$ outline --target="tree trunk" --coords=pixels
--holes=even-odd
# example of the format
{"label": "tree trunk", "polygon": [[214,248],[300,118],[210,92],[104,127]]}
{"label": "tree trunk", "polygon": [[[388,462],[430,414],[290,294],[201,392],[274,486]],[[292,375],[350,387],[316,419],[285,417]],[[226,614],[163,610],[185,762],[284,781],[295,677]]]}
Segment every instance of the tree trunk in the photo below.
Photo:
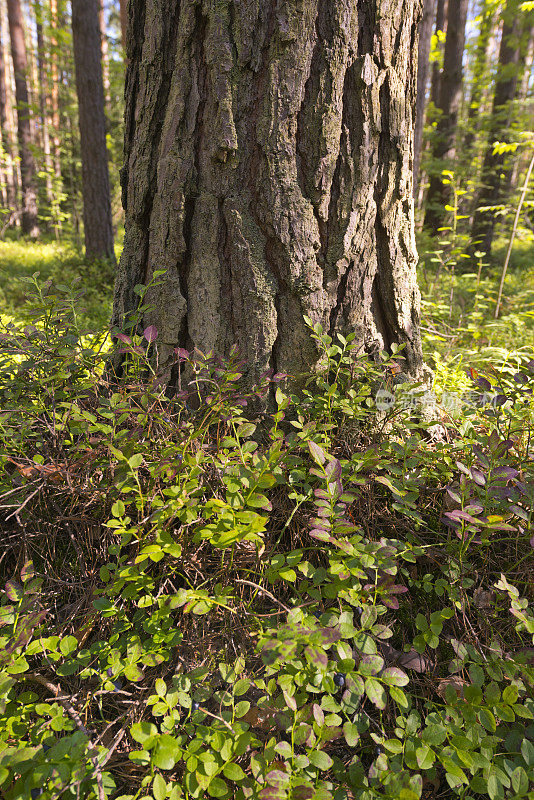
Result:
{"label": "tree trunk", "polygon": [[[445,35],[447,30],[448,4],[448,0],[437,0],[436,15],[436,21],[435,30],[436,36]],[[433,104],[437,107],[439,102],[441,73],[440,64],[435,61],[432,68],[431,83],[431,88],[430,97]]]}
{"label": "tree trunk", "polygon": [[450,167],[455,154],[455,139],[462,92],[463,72],[463,58],[465,42],[465,30],[469,0],[449,0],[447,30],[443,70],[441,76],[438,108],[440,112],[433,148],[433,157],[435,162],[434,173],[431,177],[426,202],[425,225],[434,235],[445,223],[447,214],[445,207],[449,198],[448,188],[443,184],[441,171]]}
{"label": "tree trunk", "polygon": [[51,112],[52,134],[51,140],[54,163],[55,174],[57,183],[61,184],[62,173],[61,172],[61,144],[59,135],[60,125],[59,94],[58,44],[57,36],[58,22],[58,9],[57,0],[50,0],[50,14],[51,36],[50,44],[51,56]]}
{"label": "tree trunk", "polygon": [[362,347],[369,351],[405,344],[406,370],[418,375],[421,365],[412,182],[413,134],[419,4],[414,0],[394,0],[382,14],[377,0],[220,0],[217,4],[204,0],[143,0],[129,4],[125,166],[122,174],[127,233],[116,287],[114,322],[121,325],[125,314],[138,307],[134,285],[151,281],[154,270],[168,270],[160,285],[148,291],[147,302],[154,307],[143,319],[157,328],[160,364],[170,365],[175,346],[227,355],[235,344],[253,376],[269,369],[298,376],[316,364],[318,354],[303,318],[305,314],[329,332],[355,332]]}
{"label": "tree trunk", "polygon": [[468,108],[467,131],[463,148],[463,156],[469,164],[473,155],[472,151],[477,131],[485,85],[487,85],[486,77],[488,65],[488,58],[491,39],[497,10],[494,0],[482,0],[481,5],[480,27],[477,40],[472,71],[472,90]]}
{"label": "tree trunk", "polygon": [[433,26],[436,13],[436,0],[424,0],[423,13],[419,28],[418,64],[416,110],[414,141],[414,199],[418,194],[418,185],[420,177],[420,168],[422,152],[424,123],[427,98],[427,89],[430,67],[429,60]]}
{"label": "tree trunk", "polygon": [[99,21],[101,41],[101,48],[102,68],[105,105],[108,110],[111,104],[110,85],[110,74],[109,49],[106,25],[106,20],[104,0],[99,0]]}
{"label": "tree trunk", "polygon": [[31,134],[27,79],[27,61],[22,11],[20,0],[7,0],[8,15],[12,55],[14,68],[18,124],[18,136],[20,160],[23,211],[22,218],[22,231],[35,239],[39,234],[37,215],[37,205],[35,165],[31,147],[32,143]]}
{"label": "tree trunk", "polygon": [[127,35],[127,4],[128,0],[120,0],[120,18],[121,26],[122,42],[124,51],[126,51]]}
{"label": "tree trunk", "polygon": [[529,40],[526,33],[530,31],[526,17],[519,12],[519,0],[507,0],[503,16],[503,26],[489,135],[481,175],[482,187],[477,199],[478,208],[475,213],[471,233],[473,247],[487,254],[491,254],[496,219],[495,214],[491,209],[502,204],[506,199],[510,186],[511,164],[506,154],[494,153],[495,141],[509,141],[509,130],[512,119],[512,107],[520,81],[520,73],[524,65],[523,57]]}
{"label": "tree trunk", "polygon": [[4,40],[4,21],[3,10],[0,6],[0,125],[2,152],[2,169],[4,177],[5,203],[7,209],[15,211],[17,203],[17,194],[16,173],[13,160],[14,140],[11,110],[9,106],[8,83],[9,78],[6,68],[6,52]]}
{"label": "tree trunk", "polygon": [[54,203],[52,179],[52,164],[49,131],[49,118],[48,113],[49,101],[47,89],[46,70],[46,50],[44,41],[43,28],[42,8],[40,0],[34,0],[34,6],[36,21],[37,49],[38,80],[39,88],[39,105],[41,121],[41,126],[42,144],[45,164],[46,180],[46,190],[48,202],[51,210],[53,211]]}
{"label": "tree trunk", "polygon": [[106,141],[106,122],[104,110],[104,97],[101,56],[101,41],[98,10],[98,0],[72,0],[72,23],[77,95],[78,99],[82,163],[82,181],[84,232],[87,257],[93,259],[105,258],[114,259],[114,255],[108,160]]}

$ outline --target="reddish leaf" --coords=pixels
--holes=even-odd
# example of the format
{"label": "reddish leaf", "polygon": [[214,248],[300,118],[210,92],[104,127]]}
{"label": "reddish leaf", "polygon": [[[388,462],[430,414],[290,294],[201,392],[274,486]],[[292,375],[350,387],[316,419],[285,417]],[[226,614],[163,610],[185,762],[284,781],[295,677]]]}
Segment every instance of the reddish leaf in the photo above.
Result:
{"label": "reddish leaf", "polygon": [[145,339],[150,343],[154,342],[158,336],[158,330],[154,325],[150,325],[145,329],[143,334]]}

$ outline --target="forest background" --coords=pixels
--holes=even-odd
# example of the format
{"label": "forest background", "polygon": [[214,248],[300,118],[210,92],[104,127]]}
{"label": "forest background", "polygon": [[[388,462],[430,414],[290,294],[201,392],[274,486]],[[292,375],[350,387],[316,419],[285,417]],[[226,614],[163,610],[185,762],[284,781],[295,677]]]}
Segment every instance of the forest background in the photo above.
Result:
{"label": "forest background", "polygon": [[[254,389],[240,384],[241,366],[235,354],[223,366],[206,355],[179,352],[200,401],[171,406],[154,370],[155,326],[131,335],[115,331],[131,366],[118,385],[109,379],[110,323],[116,267],[125,233],[120,181],[123,156],[126,6],[110,0],[0,0],[0,441],[0,573],[0,795],[8,800],[69,797],[322,799],[531,798],[534,785],[534,696],[532,580],[534,481],[531,444],[534,378],[534,3],[515,0],[425,0],[419,25],[417,99],[414,138],[414,199],[422,306],[421,336],[427,372],[424,384],[401,383],[398,350],[381,354],[376,364],[356,356],[350,337],[331,338],[317,325],[311,329],[325,369],[309,375],[299,394],[279,375],[265,375]],[[270,411],[257,413],[257,401],[271,397]],[[213,386],[208,398],[198,388],[202,380]],[[142,304],[147,287],[135,287]]]}

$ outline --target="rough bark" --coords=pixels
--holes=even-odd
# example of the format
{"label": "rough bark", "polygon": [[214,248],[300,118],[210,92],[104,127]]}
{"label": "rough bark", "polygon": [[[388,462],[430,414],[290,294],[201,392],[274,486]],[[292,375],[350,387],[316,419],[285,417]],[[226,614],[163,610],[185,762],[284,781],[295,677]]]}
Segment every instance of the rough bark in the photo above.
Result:
{"label": "rough bark", "polygon": [[6,68],[6,53],[4,39],[4,22],[3,11],[0,6],[0,127],[2,150],[2,161],[3,183],[5,195],[4,200],[7,209],[15,210],[17,201],[16,194],[16,175],[13,162],[14,139],[11,112],[9,105],[9,97],[7,89],[8,76]]}
{"label": "rough bark", "polygon": [[441,171],[450,167],[455,154],[455,140],[462,93],[463,73],[463,58],[465,43],[465,30],[469,0],[449,0],[448,11],[447,33],[445,45],[443,69],[441,75],[438,108],[440,113],[432,152],[435,165],[431,178],[426,201],[425,226],[433,233],[437,233],[439,228],[445,224],[447,216],[445,208],[449,198],[449,188],[443,184]]}
{"label": "rough bark", "polygon": [[73,40],[82,160],[82,183],[84,231],[86,254],[89,259],[114,259],[114,254],[110,189],[106,140],[106,126],[101,56],[101,41],[98,10],[98,0],[72,0],[72,18]]}
{"label": "rough bark", "polygon": [[[435,31],[437,37],[440,32],[445,35],[447,30],[448,6],[448,0],[437,0],[436,13],[436,18]],[[432,69],[430,99],[436,107],[439,101],[440,92],[441,72],[439,62],[434,62]]]}
{"label": "rough bark", "polygon": [[430,68],[429,60],[433,26],[436,14],[436,0],[424,0],[422,17],[419,28],[417,87],[416,109],[414,143],[414,198],[417,198],[423,139],[423,135],[427,97],[427,90]]}
{"label": "rough bark", "polygon": [[296,375],[311,369],[318,356],[302,315],[322,324],[326,331],[355,332],[363,349],[388,348],[394,343],[406,345],[407,369],[417,375],[421,368],[412,189],[413,132],[419,4],[414,0],[305,0],[143,0],[129,5],[126,101],[125,164],[122,175],[127,232],[116,287],[114,322],[119,325],[137,305],[134,285],[150,282],[154,270],[168,270],[161,285],[148,292],[147,300],[153,307],[143,321],[157,326],[160,363],[170,364],[174,347],[196,348],[225,356],[235,344],[253,375],[270,368]]}
{"label": "rough bark", "polygon": [[495,214],[491,209],[505,202],[509,191],[512,165],[506,154],[494,153],[495,141],[509,141],[512,118],[513,104],[518,88],[521,84],[521,73],[524,66],[524,58],[530,30],[526,16],[519,13],[519,0],[507,0],[503,16],[503,26],[489,134],[482,169],[481,188],[477,201],[478,206],[473,219],[471,234],[474,247],[487,254],[491,253],[496,220]]}
{"label": "rough bark", "polygon": [[15,78],[15,86],[17,107],[18,133],[22,195],[22,229],[24,233],[32,237],[37,237],[39,233],[37,214],[36,176],[35,164],[31,147],[32,143],[27,78],[27,60],[22,11],[20,0],[7,0],[8,17],[10,34],[11,48]]}

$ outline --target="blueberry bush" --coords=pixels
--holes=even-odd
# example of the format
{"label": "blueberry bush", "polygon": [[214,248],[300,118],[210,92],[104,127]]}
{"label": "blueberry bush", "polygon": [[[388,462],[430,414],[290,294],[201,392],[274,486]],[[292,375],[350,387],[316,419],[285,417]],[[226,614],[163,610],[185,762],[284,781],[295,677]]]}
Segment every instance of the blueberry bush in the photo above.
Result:
{"label": "blueberry bush", "polygon": [[174,351],[178,390],[171,397],[157,371],[158,331],[138,329],[145,289],[139,286],[140,314],[110,340],[82,331],[79,290],[27,277],[29,320],[4,324],[0,338],[0,479],[2,526],[0,614],[0,787],[4,800],[79,798],[154,800],[204,797],[270,800],[353,800],[443,798],[516,800],[531,797],[534,785],[534,614],[531,610],[534,482],[532,457],[534,362],[526,356],[512,364],[476,366],[460,414],[450,414],[438,400],[428,414],[429,386],[402,382],[402,351],[368,360],[350,337],[333,340],[317,325],[311,331],[323,356],[320,370],[292,385],[287,376],[267,374],[251,387],[237,353],[224,363],[207,353]]}

